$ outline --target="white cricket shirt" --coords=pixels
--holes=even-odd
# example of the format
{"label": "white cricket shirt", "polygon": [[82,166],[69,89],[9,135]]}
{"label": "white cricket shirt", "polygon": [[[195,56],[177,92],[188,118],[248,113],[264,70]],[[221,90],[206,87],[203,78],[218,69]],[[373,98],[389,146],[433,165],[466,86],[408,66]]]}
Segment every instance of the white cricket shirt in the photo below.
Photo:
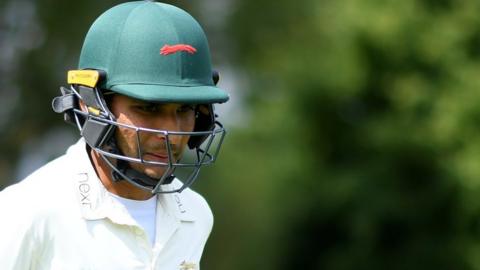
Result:
{"label": "white cricket shirt", "polygon": [[[181,193],[162,194],[157,197],[157,208],[155,238],[153,247],[145,232],[128,212],[125,207],[113,198],[100,182],[88,158],[84,140],[80,139],[76,144],[70,147],[65,155],[47,164],[19,183],[11,186],[0,192],[0,270],[109,270],[140,270],[153,269],[172,270],[176,269],[189,270],[199,269],[200,258],[213,224],[213,217],[209,206],[201,196],[188,188]],[[176,179],[165,188],[171,190],[180,186],[181,182]]]}
{"label": "white cricket shirt", "polygon": [[131,216],[144,230],[147,235],[152,247],[155,243],[156,205],[157,199],[156,195],[146,200],[135,200],[124,198],[114,194],[110,193],[111,196],[123,205]]}

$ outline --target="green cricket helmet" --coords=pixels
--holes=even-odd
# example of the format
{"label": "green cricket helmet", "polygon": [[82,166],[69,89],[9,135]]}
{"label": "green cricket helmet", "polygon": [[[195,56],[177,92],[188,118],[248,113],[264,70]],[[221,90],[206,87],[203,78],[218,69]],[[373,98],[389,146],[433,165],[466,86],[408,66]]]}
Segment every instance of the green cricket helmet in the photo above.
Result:
{"label": "green cricket helmet", "polygon": [[[65,113],[65,119],[76,124],[88,145],[98,153],[112,169],[112,178],[116,181],[126,180],[136,186],[157,193],[165,192],[162,186],[170,183],[179,168],[192,170],[186,175],[183,187],[172,191],[181,191],[191,185],[197,177],[201,166],[211,164],[215,161],[225,134],[225,129],[216,119],[213,104],[226,102],[230,98],[225,91],[217,87],[218,73],[212,71],[208,43],[204,32],[196,20],[183,10],[167,4],[149,1],[135,1],[118,5],[106,11],[93,23],[86,36],[81,52],[78,70],[69,71],[68,76],[69,89],[61,87],[62,96],[55,98],[52,105],[56,112]],[[111,94],[119,94],[149,102],[191,104],[199,105],[204,109],[196,109],[196,119],[194,131],[190,132],[151,129],[147,127],[130,126],[117,122],[115,117],[110,111],[105,97]],[[143,159],[141,136],[143,132],[157,133],[167,140],[166,146],[169,158],[168,162],[147,161]],[[136,156],[125,156],[116,145],[114,133],[117,127],[133,129],[137,134],[137,145],[138,152]],[[173,136],[189,136],[190,161],[174,160],[169,140]],[[162,178],[154,179],[131,168],[130,163],[140,163],[150,166],[161,166],[166,168]],[[83,112],[79,107],[78,100],[82,101],[89,110]]]}

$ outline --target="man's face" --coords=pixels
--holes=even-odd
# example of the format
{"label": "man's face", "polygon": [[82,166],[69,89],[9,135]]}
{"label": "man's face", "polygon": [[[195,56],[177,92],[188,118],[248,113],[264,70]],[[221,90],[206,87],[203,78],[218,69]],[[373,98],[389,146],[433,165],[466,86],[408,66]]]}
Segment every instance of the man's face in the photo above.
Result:
{"label": "man's face", "polygon": [[[117,119],[117,122],[133,126],[154,129],[169,131],[192,132],[195,124],[195,106],[186,104],[177,104],[171,103],[165,104],[151,103],[131,98],[121,95],[114,95],[111,100],[110,107],[111,111]],[[142,158],[146,161],[151,161],[168,163],[167,140],[165,136],[159,133],[145,132],[139,132],[137,138],[137,132],[130,128],[118,127],[115,136],[119,148],[125,156],[140,158],[137,143],[139,138]],[[179,161],[190,137],[185,135],[169,135],[169,142],[172,150],[173,162]],[[131,162],[130,166],[134,169],[147,175],[154,178],[161,178],[167,167],[149,165]]]}

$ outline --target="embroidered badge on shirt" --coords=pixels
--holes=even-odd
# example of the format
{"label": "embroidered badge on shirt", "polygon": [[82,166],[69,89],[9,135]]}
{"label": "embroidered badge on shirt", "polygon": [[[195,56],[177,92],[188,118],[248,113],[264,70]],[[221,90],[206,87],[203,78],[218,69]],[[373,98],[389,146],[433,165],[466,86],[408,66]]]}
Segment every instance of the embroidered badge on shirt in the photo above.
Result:
{"label": "embroidered badge on shirt", "polygon": [[180,270],[193,270],[197,269],[197,267],[195,263],[183,261],[180,265]]}

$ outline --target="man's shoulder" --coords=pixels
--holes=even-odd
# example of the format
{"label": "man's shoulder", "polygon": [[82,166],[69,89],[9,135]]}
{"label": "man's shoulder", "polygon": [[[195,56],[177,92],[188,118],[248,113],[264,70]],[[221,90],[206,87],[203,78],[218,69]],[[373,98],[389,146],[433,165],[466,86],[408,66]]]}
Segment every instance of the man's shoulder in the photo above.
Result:
{"label": "man's shoulder", "polygon": [[19,182],[12,185],[6,188],[0,194],[4,194],[10,192],[28,192],[36,190],[36,191],[41,192],[42,190],[51,186],[51,183],[56,181],[59,177],[62,172],[60,169],[65,167],[66,163],[65,156],[61,156],[51,161],[38,169]]}
{"label": "man's shoulder", "polygon": [[71,170],[72,164],[67,155],[65,154],[49,162],[35,171],[33,172],[24,179],[17,184],[18,188],[27,190],[34,189],[40,191],[51,191],[53,186],[63,186],[69,181],[65,181],[68,175],[72,173]]}
{"label": "man's shoulder", "polygon": [[24,179],[6,188],[0,192],[0,200],[6,200],[14,202],[21,200],[33,202],[33,201],[37,200],[38,205],[47,203],[61,196],[65,193],[70,193],[70,191],[73,187],[71,179],[72,171],[75,164],[74,160],[70,154],[67,153],[49,162],[35,171],[33,172]]}
{"label": "man's shoulder", "polygon": [[209,205],[205,198],[199,193],[195,191],[190,188],[188,188],[183,192],[188,199],[191,203],[193,207],[195,207],[197,211],[207,212],[211,214],[211,210]]}
{"label": "man's shoulder", "polygon": [[86,155],[86,152],[81,152],[83,146],[83,150],[85,146],[83,141],[81,140],[76,143],[72,145],[67,149],[66,153],[47,163],[35,171],[33,172],[19,183],[25,183],[25,185],[34,185],[37,189],[52,183],[50,182],[64,182],[65,178],[72,175],[76,167],[78,167],[81,159],[86,157],[81,157],[81,155]]}

